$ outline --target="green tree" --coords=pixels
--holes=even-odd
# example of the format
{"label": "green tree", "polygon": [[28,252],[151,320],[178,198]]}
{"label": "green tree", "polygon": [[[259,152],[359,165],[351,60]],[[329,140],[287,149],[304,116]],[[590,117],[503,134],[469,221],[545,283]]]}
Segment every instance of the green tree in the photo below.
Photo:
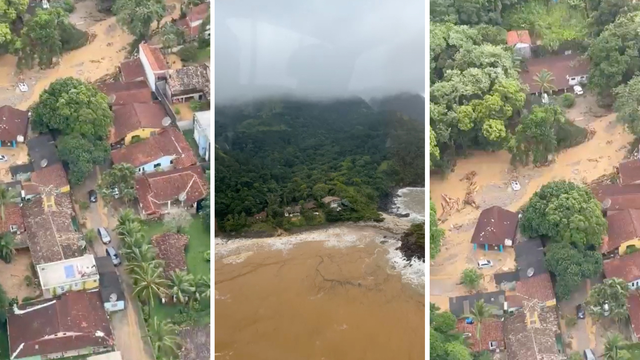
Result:
{"label": "green tree", "polygon": [[[127,241],[126,240],[122,250],[123,254],[127,260],[127,262],[139,264],[144,263],[150,263],[155,261],[157,251],[152,245],[143,243],[138,246],[138,244],[134,245]],[[129,240],[129,238],[126,239]]]}
{"label": "green tree", "polygon": [[554,154],[557,150],[557,146],[556,129],[557,125],[565,121],[565,117],[563,111],[556,106],[534,106],[530,114],[527,114],[521,118],[520,123],[516,129],[516,133],[509,149],[512,155],[512,162],[528,165],[531,159],[534,165],[540,165],[546,163],[549,155]]}
{"label": "green tree", "polygon": [[493,312],[496,308],[491,305],[487,304],[482,299],[475,302],[473,307],[468,314],[463,315],[464,318],[469,318],[473,321],[476,326],[476,336],[479,342],[480,339],[482,323],[489,319],[493,318]]}
{"label": "green tree", "polygon": [[179,303],[186,304],[193,295],[194,297],[196,290],[196,284],[194,276],[191,274],[189,274],[185,271],[175,271],[171,273],[170,278],[169,292],[173,299]]}
{"label": "green tree", "polygon": [[183,30],[179,28],[173,23],[167,22],[161,27],[160,32],[160,39],[161,37],[163,47],[171,49],[185,42],[185,35]]}
{"label": "green tree", "polygon": [[101,165],[109,158],[110,152],[110,145],[105,141],[91,141],[78,134],[64,136],[59,139],[57,144],[59,157],[69,165],[69,179],[71,184],[76,185],[81,184],[89,175],[93,171],[94,166]]}
{"label": "green tree", "polygon": [[476,269],[472,268],[468,268],[463,270],[460,281],[464,286],[470,290],[477,290],[479,286],[482,279],[482,275]]}
{"label": "green tree", "polygon": [[100,183],[98,185],[98,189],[102,197],[110,199],[114,197],[113,189],[117,189],[118,196],[128,202],[136,198],[135,185],[136,168],[129,164],[123,163],[121,164],[116,164],[110,169],[103,173]]}
{"label": "green tree", "polygon": [[597,6],[593,9],[593,13],[590,14],[589,21],[589,27],[591,30],[594,38],[597,38],[604,30],[607,26],[615,22],[619,15],[638,11],[638,5],[628,0],[599,0]]}
{"label": "green tree", "polygon": [[601,245],[602,237],[607,231],[607,222],[603,217],[600,204],[588,188],[574,183],[562,180],[563,181],[554,181],[544,185],[532,197],[524,209],[520,227],[522,234],[528,237],[546,236],[555,242],[567,242],[578,248],[596,249]]}
{"label": "green tree", "polygon": [[432,260],[436,258],[437,255],[440,251],[441,243],[445,233],[443,229],[439,228],[438,224],[436,207],[432,200],[430,200],[430,257]]}
{"label": "green tree", "polygon": [[[130,226],[132,227],[136,227],[136,231],[141,232],[142,230],[140,217],[136,215],[132,209],[128,208],[123,210],[122,210],[118,217],[117,221],[116,230],[120,236],[125,236],[121,232],[121,230],[125,229]],[[128,235],[132,232],[127,232]],[[134,224],[136,225],[129,225]]]}
{"label": "green tree", "polygon": [[600,319],[604,317],[604,313],[603,306],[608,303],[610,314],[608,315],[618,323],[629,316],[627,304],[627,300],[630,290],[627,282],[618,278],[610,278],[604,280],[603,284],[598,284],[593,287],[589,293],[586,303],[588,311],[595,319]]}
{"label": "green tree", "polygon": [[568,299],[573,291],[577,289],[583,280],[595,277],[602,271],[602,257],[599,251],[588,251],[577,249],[566,242],[554,243],[546,247],[545,264],[548,270],[556,276],[556,283],[555,290],[559,301]]}
{"label": "green tree", "polygon": [[0,235],[0,257],[6,264],[11,263],[15,254],[15,250],[14,248],[15,244],[13,235],[10,233],[4,233]]}
{"label": "green tree", "polygon": [[149,35],[151,26],[154,22],[158,22],[158,29],[160,20],[164,17],[166,9],[165,1],[161,0],[117,0],[112,8],[116,16],[118,24],[123,27],[126,31],[137,39],[142,40],[146,39]]}
{"label": "green tree", "polygon": [[631,354],[626,350],[625,351],[624,346],[628,344],[619,333],[613,333],[608,336],[605,343],[603,359],[606,360],[631,360],[632,358]]}
{"label": "green tree", "polygon": [[539,88],[541,93],[550,93],[557,88],[552,84],[555,79],[552,73],[545,69],[543,69],[537,74],[533,78],[535,83]]}
{"label": "green tree", "polygon": [[169,283],[164,277],[163,270],[153,264],[147,263],[143,263],[133,269],[130,274],[134,284],[134,288],[133,295],[146,302],[149,306],[153,307],[156,298],[162,298],[166,296],[168,292],[167,290]]}
{"label": "green tree", "polygon": [[620,86],[614,90],[615,100],[614,109],[617,114],[616,118],[625,125],[627,130],[636,137],[640,136],[640,76],[634,76],[628,83]]}
{"label": "green tree", "polygon": [[471,351],[464,345],[462,334],[456,333],[456,319],[454,315],[449,312],[443,312],[434,304],[430,302],[430,358],[436,360],[445,360],[456,359],[471,360],[472,356]]}
{"label": "green tree", "polygon": [[157,317],[153,317],[148,326],[149,332],[149,337],[155,353],[158,358],[167,358],[177,356],[180,349],[180,339],[177,335],[179,331],[179,327],[168,321],[159,321]]}

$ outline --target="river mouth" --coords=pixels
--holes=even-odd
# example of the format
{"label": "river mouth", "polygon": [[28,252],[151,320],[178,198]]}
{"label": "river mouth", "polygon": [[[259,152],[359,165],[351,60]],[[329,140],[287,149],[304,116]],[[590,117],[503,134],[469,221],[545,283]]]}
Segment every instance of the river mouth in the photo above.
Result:
{"label": "river mouth", "polygon": [[363,230],[365,241],[361,239],[344,247],[327,241],[306,241],[281,249],[265,249],[253,251],[238,251],[228,254],[223,251],[217,254],[215,265],[216,316],[215,349],[216,359],[326,359],[425,359],[425,300],[423,290],[407,280],[409,276],[390,259],[389,247],[394,240],[371,237],[372,231]]}

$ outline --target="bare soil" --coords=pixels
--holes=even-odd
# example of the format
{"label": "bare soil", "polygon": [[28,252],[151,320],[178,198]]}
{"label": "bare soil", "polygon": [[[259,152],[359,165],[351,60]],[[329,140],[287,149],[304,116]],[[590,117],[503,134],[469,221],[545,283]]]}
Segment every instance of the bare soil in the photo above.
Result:
{"label": "bare soil", "polygon": [[38,289],[34,286],[30,287],[26,285],[25,276],[32,276],[31,267],[31,257],[29,252],[25,250],[21,250],[16,253],[10,265],[0,260],[0,283],[10,298],[17,297],[21,301],[25,296],[35,297],[38,293]]}

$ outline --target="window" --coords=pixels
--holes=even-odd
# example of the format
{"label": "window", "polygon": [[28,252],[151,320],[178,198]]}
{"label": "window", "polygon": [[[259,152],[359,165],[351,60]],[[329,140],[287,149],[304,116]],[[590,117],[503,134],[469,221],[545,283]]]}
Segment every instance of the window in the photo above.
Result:
{"label": "window", "polygon": [[170,163],[172,166],[174,164],[174,160],[171,160]]}
{"label": "window", "polygon": [[157,169],[161,167],[161,163],[158,163],[154,164],[154,169]]}
{"label": "window", "polygon": [[490,341],[489,344],[489,348],[490,350],[494,350],[497,349],[498,345],[498,343],[494,341]]}
{"label": "window", "polygon": [[17,233],[18,231],[18,226],[16,225],[10,225],[10,232],[13,233]]}
{"label": "window", "polygon": [[576,81],[576,77],[572,77],[571,76],[570,81]]}

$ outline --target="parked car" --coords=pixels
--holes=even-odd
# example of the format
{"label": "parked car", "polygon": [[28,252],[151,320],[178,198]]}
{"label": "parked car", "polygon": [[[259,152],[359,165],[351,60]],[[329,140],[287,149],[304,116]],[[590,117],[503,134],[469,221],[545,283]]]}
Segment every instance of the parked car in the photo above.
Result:
{"label": "parked car", "polygon": [[121,264],[121,260],[118,253],[117,252],[112,246],[106,248],[106,255],[110,257],[114,266],[118,266]]}
{"label": "parked car", "polygon": [[488,268],[493,266],[493,264],[491,260],[486,260],[482,259],[478,261],[478,268],[481,269]]}
{"label": "parked car", "polygon": [[518,181],[511,181],[511,186],[514,191],[517,191],[521,189],[521,187]]}
{"label": "parked car", "polygon": [[577,85],[575,86],[574,87],[574,91],[576,95],[581,95],[583,94],[583,90],[581,86]]}
{"label": "parked car", "polygon": [[110,235],[106,229],[102,227],[100,227],[96,229],[99,237],[103,243],[104,244],[109,244],[111,241]]}
{"label": "parked car", "polygon": [[92,203],[96,203],[98,200],[98,195],[96,191],[96,190],[91,189],[93,190],[89,190],[88,194],[89,196],[89,201]]}
{"label": "parked car", "polygon": [[578,304],[576,308],[577,314],[577,318],[580,319],[585,319],[586,315],[586,313],[583,304]]}
{"label": "parked car", "polygon": [[4,162],[8,161],[8,157],[4,155],[0,155],[0,162]]}
{"label": "parked car", "polygon": [[584,359],[587,360],[596,360],[596,358],[594,352],[590,349],[585,349],[584,352]]}

